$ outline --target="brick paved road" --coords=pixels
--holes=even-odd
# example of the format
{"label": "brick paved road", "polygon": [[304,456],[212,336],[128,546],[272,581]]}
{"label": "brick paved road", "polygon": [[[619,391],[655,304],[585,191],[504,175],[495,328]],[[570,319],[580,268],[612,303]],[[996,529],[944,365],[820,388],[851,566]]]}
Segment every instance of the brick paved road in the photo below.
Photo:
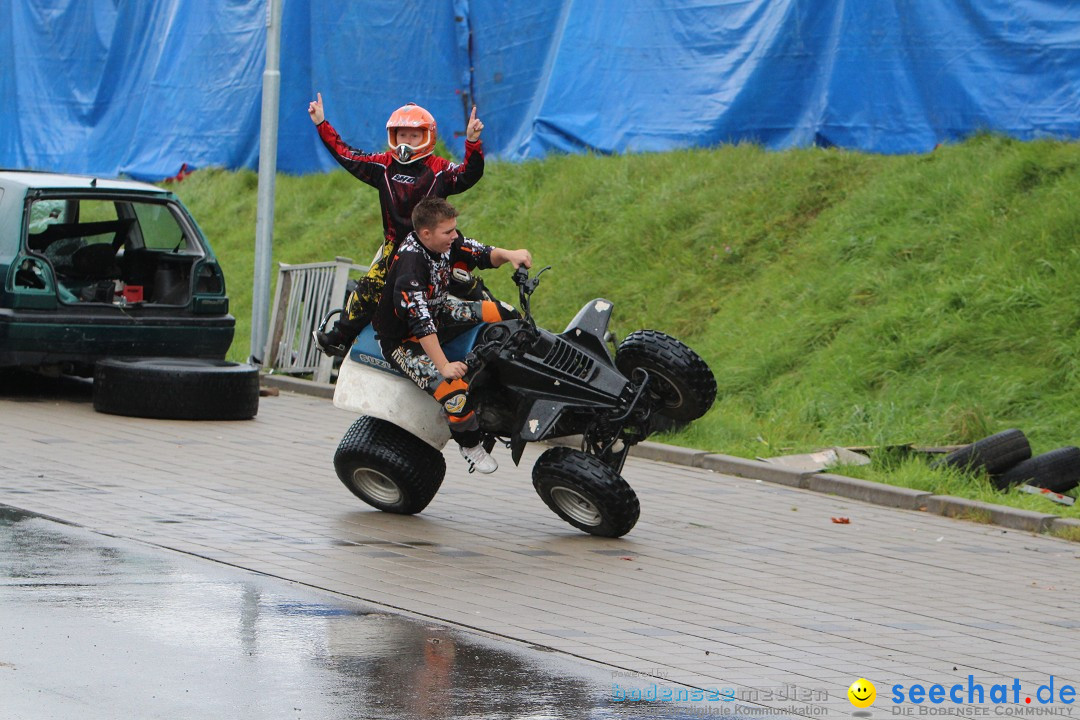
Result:
{"label": "brick paved road", "polygon": [[[467,475],[456,452],[447,453],[448,479],[425,513],[407,518],[373,511],[349,494],[334,475],[330,458],[352,418],[325,400],[296,395],[264,398],[256,421],[235,423],[191,423],[142,420],[95,414],[84,393],[50,398],[0,397],[0,503],[279,577],[609,665],[620,688],[683,684],[702,688],[731,686],[744,695],[753,689],[816,696],[808,706],[838,717],[851,714],[845,688],[860,676],[878,685],[877,716],[891,714],[890,686],[978,681],[987,687],[1019,678],[1027,696],[1049,679],[1080,686],[1080,545],[914,512],[888,509],[689,468],[631,459],[623,472],[643,502],[641,521],[621,540],[597,539],[578,532],[551,514],[531,488],[529,469],[539,450],[528,450],[521,468],[513,467],[506,452],[496,453],[503,467],[493,476]],[[763,704],[791,708],[793,701],[775,698]],[[838,514],[851,518],[847,526],[829,521]]]}

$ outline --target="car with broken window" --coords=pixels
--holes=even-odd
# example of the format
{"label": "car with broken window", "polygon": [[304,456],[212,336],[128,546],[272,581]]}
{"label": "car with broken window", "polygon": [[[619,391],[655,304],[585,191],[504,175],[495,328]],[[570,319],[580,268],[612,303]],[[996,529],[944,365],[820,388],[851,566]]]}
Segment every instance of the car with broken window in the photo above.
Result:
{"label": "car with broken window", "polygon": [[0,171],[0,271],[4,280],[0,300],[0,367],[54,368],[78,375],[91,375],[95,364],[107,358],[194,358],[222,361],[233,339],[235,322],[230,312],[223,272],[204,234],[177,196],[166,189],[140,182],[28,171]]}

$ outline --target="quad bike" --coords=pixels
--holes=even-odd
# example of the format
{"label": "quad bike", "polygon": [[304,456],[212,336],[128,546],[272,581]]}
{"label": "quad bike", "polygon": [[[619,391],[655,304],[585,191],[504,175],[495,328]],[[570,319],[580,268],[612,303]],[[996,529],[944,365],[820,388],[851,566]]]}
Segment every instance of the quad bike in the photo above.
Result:
{"label": "quad bike", "polygon": [[[600,298],[588,302],[560,335],[536,326],[529,303],[545,268],[531,278],[523,267],[514,272],[522,312],[520,318],[440,330],[440,340],[448,360],[463,360],[470,369],[466,376],[488,452],[498,440],[508,446],[517,465],[527,443],[579,434],[581,449],[562,446],[547,449],[535,463],[532,474],[534,488],[549,508],[570,525],[593,535],[618,538],[631,530],[639,518],[639,504],[636,494],[620,474],[630,448],[658,428],[697,419],[711,409],[717,385],[709,367],[693,350],[674,338],[655,330],[639,330],[626,337],[612,357],[608,344],[611,303]],[[421,512],[436,495],[446,473],[442,449],[451,438],[440,405],[384,359],[370,325],[360,334],[340,368],[334,399],[335,406],[361,414],[341,441],[334,458],[336,472],[347,488],[368,504],[386,512],[409,514]]]}

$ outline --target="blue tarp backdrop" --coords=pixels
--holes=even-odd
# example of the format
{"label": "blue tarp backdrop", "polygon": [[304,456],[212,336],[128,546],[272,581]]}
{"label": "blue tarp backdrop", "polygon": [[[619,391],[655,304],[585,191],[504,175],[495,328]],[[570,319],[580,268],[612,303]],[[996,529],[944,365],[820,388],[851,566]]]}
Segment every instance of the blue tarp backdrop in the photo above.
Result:
{"label": "blue tarp backdrop", "polygon": [[[772,148],[833,145],[882,153],[922,152],[982,129],[1022,138],[1080,138],[1080,3],[1067,0],[500,0],[284,0],[279,169],[297,174],[337,167],[318,141],[305,109],[317,90],[322,92],[328,117],[348,143],[367,151],[385,148],[385,120],[396,107],[413,100],[431,110],[450,149],[460,155],[468,105],[477,102],[488,155],[516,161],[556,152],[639,152],[750,141]],[[0,165],[156,179],[175,174],[181,164],[254,168],[257,163],[266,12],[264,0],[0,0]]]}

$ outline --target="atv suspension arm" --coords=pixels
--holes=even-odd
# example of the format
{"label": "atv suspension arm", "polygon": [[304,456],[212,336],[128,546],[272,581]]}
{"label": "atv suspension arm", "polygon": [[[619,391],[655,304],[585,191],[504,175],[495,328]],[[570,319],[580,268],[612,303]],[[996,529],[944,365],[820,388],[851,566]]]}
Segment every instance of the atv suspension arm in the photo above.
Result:
{"label": "atv suspension arm", "polygon": [[[582,449],[598,458],[617,472],[621,472],[630,448],[645,438],[647,434],[639,429],[627,432],[626,427],[627,423],[638,409],[639,403],[645,395],[651,378],[645,369],[637,368],[633,371],[632,379],[636,381],[637,389],[631,399],[625,412],[615,418],[607,418],[594,424],[584,432]],[[615,445],[621,441],[622,446],[618,451],[614,450]],[[648,414],[639,421],[647,422]]]}

